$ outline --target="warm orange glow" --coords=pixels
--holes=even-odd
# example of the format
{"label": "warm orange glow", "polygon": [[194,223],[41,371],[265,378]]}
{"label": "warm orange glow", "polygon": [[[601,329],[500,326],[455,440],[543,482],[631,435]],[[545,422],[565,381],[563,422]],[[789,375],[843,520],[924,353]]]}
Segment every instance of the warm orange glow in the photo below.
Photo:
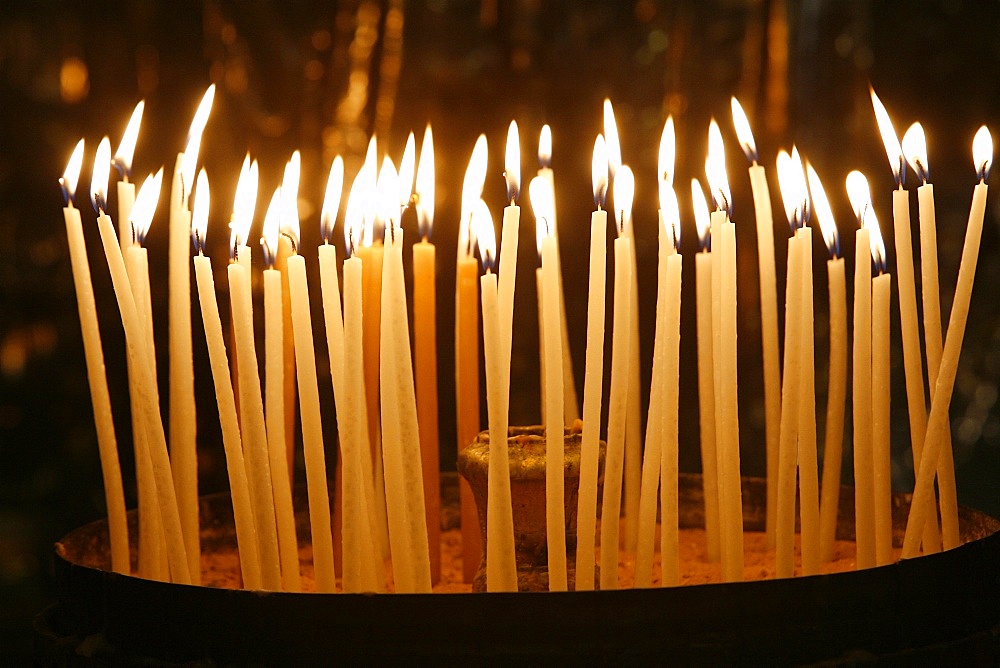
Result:
{"label": "warm orange glow", "polygon": [[415,164],[416,157],[415,152],[415,139],[414,134],[410,131],[399,166],[398,181],[399,205],[402,210],[409,206],[414,184]]}
{"label": "warm orange glow", "polygon": [[541,129],[539,137],[538,152],[538,160],[541,168],[551,168],[552,150],[552,135],[550,125],[544,124]]}
{"label": "warm orange glow", "polygon": [[623,165],[619,171],[614,181],[614,195],[615,219],[619,236],[623,235],[626,227],[631,221],[635,185],[633,172],[627,165]]}
{"label": "warm orange glow", "polygon": [[474,238],[473,241],[478,249],[484,269],[492,270],[495,265],[496,253],[496,236],[493,218],[489,209],[484,200],[480,199],[472,206],[471,217],[471,234]]}
{"label": "warm orange glow", "polygon": [[190,126],[187,142],[181,164],[181,175],[184,201],[187,202],[192,190],[202,135],[210,114],[215,94],[215,85],[211,84],[207,89],[201,101]]}
{"label": "warm orange glow", "polygon": [[286,164],[280,189],[281,197],[280,220],[280,232],[290,239],[294,248],[298,249],[300,238],[300,223],[298,211],[298,194],[300,181],[301,167],[300,153],[297,149]]}
{"label": "warm orange glow", "polygon": [[901,184],[903,179],[903,152],[887,112],[874,90],[870,88],[870,94],[878,126],[885,148],[888,160],[897,185]]}
{"label": "warm orange glow", "polygon": [[827,195],[818,175],[812,165],[807,163],[806,168],[812,207],[815,218],[818,222],[825,242],[832,257],[837,257],[839,253],[839,234],[836,223]]}
{"label": "warm orange glow", "polygon": [[472,210],[477,200],[481,197],[486,174],[488,154],[486,135],[481,134],[477,140],[472,153],[465,176],[463,184],[461,214],[461,221],[465,222],[469,221]]}
{"label": "warm orange glow", "polygon": [[974,138],[972,150],[974,163],[976,170],[977,176],[981,181],[985,181],[989,174],[993,158],[993,147],[992,138],[988,128],[984,125],[977,132]]}
{"label": "warm orange glow", "polygon": [[76,145],[72,153],[62,177],[58,180],[62,189],[65,201],[68,206],[72,207],[78,184],[83,159],[84,147],[84,139],[81,139]]}
{"label": "warm orange glow", "polygon": [[780,189],[787,219],[794,230],[808,222],[809,208],[809,194],[802,163],[797,150],[794,146],[791,156],[783,150],[779,151],[776,162]]}
{"label": "warm orange glow", "polygon": [[378,170],[376,137],[373,135],[369,142],[365,160],[356,177],[354,185],[358,187],[359,198],[358,203],[360,212],[362,217],[361,242],[364,247],[369,247],[375,242],[375,230],[377,203],[376,198],[376,187]]}
{"label": "warm orange glow", "polygon": [[132,230],[133,242],[142,245],[145,240],[157,206],[160,194],[163,174],[162,166],[155,175],[149,175],[142,184],[131,211],[129,222]]}
{"label": "warm orange glow", "polygon": [[277,257],[278,245],[282,224],[282,192],[283,188],[279,187],[275,190],[265,214],[262,230],[261,244],[266,265],[269,269],[273,268]]}
{"label": "warm orange glow", "polygon": [[880,274],[885,272],[886,268],[886,253],[885,246],[878,221],[874,211],[873,207],[869,206],[866,210],[863,224],[869,230],[870,246],[872,259],[876,266]]}
{"label": "warm orange glow", "polygon": [[330,170],[321,213],[320,226],[321,237],[326,245],[330,243],[339,211],[343,191],[344,169],[343,159],[338,154],[334,159]]}
{"label": "warm orange glow", "polygon": [[735,130],[740,144],[748,160],[752,163],[756,164],[758,159],[758,155],[756,146],[749,121],[739,101],[735,97],[731,97],[731,103],[732,113]]}
{"label": "warm orange glow", "polygon": [[[203,254],[207,231],[207,227],[210,204],[210,189],[208,179],[204,169],[201,169],[198,178],[191,222],[194,244],[200,254]],[[138,207],[138,198],[135,205]]]}
{"label": "warm orange glow", "polygon": [[907,161],[923,184],[929,181],[929,171],[925,133],[920,123],[913,123],[903,136],[901,144],[903,153]]}
{"label": "warm orange glow", "polygon": [[131,178],[133,157],[144,108],[144,101],[140,101],[136,106],[130,118],[118,149],[115,154],[113,161],[114,166],[119,170],[123,178],[127,181]]}
{"label": "warm orange glow", "polygon": [[435,159],[433,137],[431,126],[428,124],[425,130],[416,177],[416,210],[418,221],[419,233],[422,239],[429,239],[432,231],[435,211],[436,176],[435,171]]}
{"label": "warm orange glow", "polygon": [[674,124],[672,116],[668,116],[661,134],[658,157],[658,180],[672,186],[674,182],[675,159],[676,153],[676,141]]}
{"label": "warm orange glow", "polygon": [[107,209],[107,193],[110,168],[111,152],[109,139],[105,136],[101,141],[97,150],[92,176],[91,197],[95,212],[102,215]]}
{"label": "warm orange glow", "polygon": [[603,108],[604,118],[604,134],[607,145],[609,167],[609,171],[612,179],[614,179],[618,170],[622,165],[622,158],[621,149],[617,125],[612,105],[610,99],[605,99]]}
{"label": "warm orange glow", "polygon": [[608,184],[609,169],[606,143],[603,135],[599,134],[596,139],[593,153],[592,164],[592,180],[595,205],[600,209],[604,207],[606,199]]}
{"label": "warm orange glow", "polygon": [[702,249],[707,249],[711,230],[710,211],[707,200],[700,182],[696,179],[692,178],[691,183],[692,203],[692,207],[696,223],[696,227]]}
{"label": "warm orange glow", "polygon": [[238,247],[246,245],[255,210],[259,183],[259,169],[255,159],[251,164],[249,154],[244,161],[236,190],[231,223],[231,229],[230,250],[232,259],[235,259],[235,254]]}
{"label": "warm orange glow", "polygon": [[536,222],[536,240],[539,256],[541,256],[541,250],[544,239],[553,235],[555,231],[553,222],[554,212],[554,196],[549,180],[543,177],[535,176],[529,184],[529,195]]}
{"label": "warm orange glow", "polygon": [[731,217],[732,211],[732,203],[725,163],[725,147],[718,124],[713,117],[710,123],[708,138],[708,156],[706,162],[706,174],[711,194],[717,210],[725,210]]}
{"label": "warm orange glow", "polygon": [[360,173],[354,180],[348,197],[344,220],[344,227],[346,254],[349,258],[359,246],[364,228],[364,220],[361,190],[362,186],[362,181]]}
{"label": "warm orange glow", "polygon": [[398,175],[392,161],[387,155],[383,160],[376,184],[378,216],[386,228],[391,228],[393,234],[400,229],[399,222],[400,217],[397,197],[398,189]]}
{"label": "warm orange glow", "polygon": [[659,190],[661,216],[664,227],[664,231],[671,240],[674,248],[678,248],[680,243],[681,235],[679,206],[675,191],[669,183],[661,182]]}
{"label": "warm orange glow", "polygon": [[519,133],[516,121],[511,121],[508,131],[505,150],[505,158],[504,173],[507,189],[507,200],[513,204],[519,198],[521,176],[520,161]]}

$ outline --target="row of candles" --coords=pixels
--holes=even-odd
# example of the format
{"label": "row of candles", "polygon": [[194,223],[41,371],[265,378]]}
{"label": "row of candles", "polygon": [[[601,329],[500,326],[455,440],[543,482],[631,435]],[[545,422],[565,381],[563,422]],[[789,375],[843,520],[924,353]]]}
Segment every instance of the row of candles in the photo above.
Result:
{"label": "row of candles", "polygon": [[[194,272],[222,428],[244,586],[274,590],[301,588],[288,458],[295,393],[288,393],[286,374],[296,377],[317,591],[336,590],[333,533],[305,256],[299,246],[299,153],[294,153],[263,217],[265,386],[261,388],[253,327],[249,234],[257,198],[257,164],[246,157],[232,213],[228,277],[234,362],[231,369],[210,260],[204,253],[210,194],[204,169],[195,177],[200,141],[214,97],[214,86],[204,96],[174,170],[170,200],[170,416],[166,433],[158,400],[145,238],[160,195],[162,168],[135,195],[130,169],[144,103],[138,104],[113,161],[107,137],[96,152],[91,194],[126,336],[139,506],[139,575],[187,583],[200,580],[188,237],[195,243]],[[428,126],[418,161],[411,133],[398,172],[389,157],[378,167],[375,138],[349,192],[343,223],[347,257],[339,268],[333,237],[343,192],[344,167],[338,155],[331,168],[320,221],[319,274],[340,449],[343,591],[382,591],[381,557],[391,555],[395,591],[428,591],[440,572],[434,246],[429,240],[434,214],[434,142]],[[657,299],[650,399],[644,445],[639,442],[638,286],[631,214],[635,176],[622,161],[613,108],[605,101],[604,130],[594,144],[589,291],[575,587],[593,589],[598,543],[601,589],[618,587],[619,520],[624,499],[628,547],[636,552],[636,586],[651,586],[658,503],[663,585],[679,583],[677,495],[681,217],[674,189],[674,126],[668,118],[660,141]],[[747,117],[734,97],[731,108],[737,135],[748,160],[757,224],[766,425],[768,546],[776,549],[776,575],[793,576],[796,491],[800,509],[802,573],[814,573],[832,556],[840,483],[847,372],[847,290],[837,228],[818,174],[795,150],[777,154],[778,179],[789,226],[783,361],[779,359],[776,274],[770,193]],[[922,128],[915,123],[899,143],[882,104],[872,90],[875,112],[898,188],[893,193],[897,277],[911,441],[917,480],[902,556],[957,546],[957,509],[947,416],[978,255],[993,142],[984,126],[974,138],[973,154],[978,177],[947,335],[942,338],[934,208]],[[479,316],[481,312],[490,448],[487,525],[487,587],[491,592],[517,589],[507,448],[510,363],[521,189],[518,129],[512,121],[504,157],[507,194],[499,256],[492,215],[482,198],[488,158],[485,135],[475,145],[463,186],[455,288],[456,396],[459,446],[469,445],[479,430]],[[701,249],[696,258],[699,403],[708,553],[731,582],[743,577],[736,348],[736,241],[722,134],[712,120],[706,171],[713,211],[697,178],[690,183]],[[848,194],[857,216],[853,348],[853,444],[858,568],[892,560],[889,461],[889,301],[892,284],[866,178],[854,171],[847,178]],[[563,485],[563,428],[579,416],[567,335],[556,220],[550,134],[546,125],[540,145],[543,166],[529,184],[541,264],[537,272],[546,458],[546,507],[550,589],[568,588]],[[81,139],[63,178],[66,222],[105,483],[114,571],[129,571],[124,497],[80,213],[73,205],[84,150]],[[822,488],[818,480],[811,217],[817,219],[831,256],[828,263],[831,347]],[[607,284],[607,195],[614,201],[613,317],[607,443],[599,542],[596,535]],[[924,184],[918,188],[925,352],[920,351],[908,195],[903,183],[907,161]],[[413,244],[414,344],[411,350],[403,262],[402,213],[412,206],[422,240]],[[463,485],[463,556],[469,577],[479,558],[471,492]],[[119,169],[117,234],[106,211],[111,162]],[[930,406],[923,391],[926,364]],[[940,527],[934,487],[940,490]]]}

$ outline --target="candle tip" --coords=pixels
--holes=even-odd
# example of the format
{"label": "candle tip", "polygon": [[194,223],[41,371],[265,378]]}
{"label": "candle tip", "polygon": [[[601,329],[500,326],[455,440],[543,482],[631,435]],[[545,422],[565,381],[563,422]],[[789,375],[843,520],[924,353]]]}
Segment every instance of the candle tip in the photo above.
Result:
{"label": "candle tip", "polygon": [[435,174],[435,160],[433,136],[430,124],[425,129],[416,176],[416,199],[415,204],[418,221],[418,230],[422,239],[429,240],[432,231],[435,208],[435,195],[436,191]]}
{"label": "candle tip", "polygon": [[72,207],[75,196],[83,161],[84,145],[84,139],[80,139],[76,145],[72,153],[62,177],[59,180],[60,185],[66,205]]}
{"label": "candle tip", "polygon": [[508,130],[505,154],[505,167],[504,176],[506,181],[507,191],[507,200],[513,204],[518,199],[520,188],[520,159],[519,136],[518,128],[516,122],[512,120]]}
{"label": "candle tip", "polygon": [[973,158],[977,176],[981,182],[985,182],[989,175],[993,159],[993,147],[991,134],[987,127],[983,124],[977,132],[973,141]]}
{"label": "candle tip", "polygon": [[758,155],[756,145],[748,119],[741,105],[734,95],[731,99],[731,106],[734,125],[737,134],[738,140],[749,162],[756,164],[758,159]]}
{"label": "candle tip", "polygon": [[592,162],[592,178],[594,201],[598,209],[602,209],[605,205],[608,186],[609,166],[606,141],[603,135],[599,134],[595,141]]}

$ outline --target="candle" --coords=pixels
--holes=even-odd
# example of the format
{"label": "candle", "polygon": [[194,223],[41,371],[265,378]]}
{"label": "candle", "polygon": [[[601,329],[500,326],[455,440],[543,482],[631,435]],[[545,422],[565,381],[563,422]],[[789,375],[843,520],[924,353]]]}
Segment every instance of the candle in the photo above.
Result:
{"label": "candle", "polygon": [[696,284],[697,302],[696,306],[698,363],[699,435],[704,497],[707,557],[710,562],[717,562],[721,559],[720,536],[720,503],[718,481],[718,463],[715,415],[715,389],[714,381],[712,308],[713,304],[713,259],[710,247],[710,215],[704,192],[696,178],[691,180],[692,202],[701,248],[696,257]]}
{"label": "candle", "polygon": [[431,579],[419,443],[419,432],[412,367],[402,261],[402,230],[399,226],[398,179],[393,163],[386,157],[378,177],[377,188],[380,213],[386,229],[382,288],[382,311],[380,342],[380,386],[382,440],[387,512],[395,591],[402,593],[431,592]]}
{"label": "candle", "polygon": [[731,220],[732,201],[725,169],[724,147],[718,126],[713,119],[709,132],[709,155],[706,164],[706,173],[717,210],[712,213],[713,243],[719,242],[713,264],[718,281],[713,283],[713,300],[719,310],[717,342],[718,355],[714,358],[717,374],[718,406],[716,412],[717,425],[726,427],[717,429],[717,435],[720,481],[720,500],[725,511],[721,514],[723,577],[727,582],[741,580],[743,576],[743,526],[740,469],[737,382],[736,259],[735,228]]}
{"label": "candle", "polygon": [[855,276],[854,284],[853,385],[853,452],[854,456],[856,560],[858,569],[874,567],[875,561],[874,490],[872,427],[871,312],[871,267],[870,232],[864,221],[870,198],[867,181],[860,172],[852,171],[847,178],[848,193],[861,227],[856,233]]}
{"label": "candle", "polygon": [[558,243],[558,229],[555,200],[554,173],[551,166],[552,150],[552,137],[551,128],[545,123],[540,132],[538,150],[539,168],[537,174],[547,180],[553,192],[552,222],[553,234],[557,240],[555,256],[556,273],[559,301],[559,317],[563,355],[561,363],[563,379],[564,395],[563,419],[566,425],[571,425],[580,418],[579,407],[575,384],[575,378],[569,341],[561,265],[561,256]]}
{"label": "candle", "polygon": [[[430,555],[432,583],[437,583],[441,576],[441,519],[440,464],[438,420],[437,343],[436,320],[436,248],[430,241],[434,212],[434,155],[432,133],[428,124],[422,145],[419,168],[416,177],[416,193],[414,200],[421,241],[413,245],[413,298],[415,379],[421,450],[426,522]],[[410,177],[400,179],[400,203],[404,208],[410,200],[410,192],[413,182],[411,166]],[[412,156],[412,132],[407,145],[407,153]],[[412,165],[413,161],[404,159],[402,163]]]}
{"label": "candle", "polygon": [[557,270],[557,241],[554,235],[554,223],[552,218],[554,207],[553,193],[549,181],[539,175],[530,182],[531,203],[536,217],[536,226],[544,228],[545,234],[541,247],[543,301],[545,330],[544,345],[544,358],[546,362],[545,427],[546,449],[546,485],[545,489],[546,509],[548,576],[550,591],[564,591],[568,589],[567,577],[564,490],[564,407],[562,362],[563,358],[561,328],[559,317],[559,302]]}
{"label": "candle", "polygon": [[625,453],[625,431],[629,369],[629,348],[631,344],[629,329],[631,304],[630,293],[632,268],[629,241],[625,231],[630,214],[635,181],[631,170],[623,166],[615,182],[615,221],[619,237],[614,242],[615,268],[613,306],[614,314],[612,340],[611,378],[605,471],[602,501],[600,559],[600,589],[618,589],[618,569],[619,529],[623,470]]}
{"label": "candle", "polygon": [[283,396],[283,415],[287,456],[286,470],[289,472],[290,482],[294,483],[295,455],[294,450],[297,406],[296,395],[296,380],[294,346],[294,338],[292,334],[291,305],[288,282],[287,259],[294,253],[287,237],[279,236],[277,257],[275,267],[281,273],[283,332],[283,370],[282,375],[284,383]]}
{"label": "candle", "polygon": [[[192,218],[192,239],[198,253],[193,260],[199,300],[218,408],[234,515],[234,519],[243,585],[249,589],[259,589],[262,585],[258,546],[235,401],[210,259],[204,253],[209,204],[209,189],[206,177],[197,190]],[[256,193],[256,182],[253,182],[253,198],[239,202],[241,207],[253,207]],[[245,190],[238,187],[238,193],[243,194]]]}
{"label": "candle", "polygon": [[200,103],[189,130],[187,144],[183,153],[178,156],[179,169],[175,171],[174,178],[179,181],[178,198],[172,199],[170,208],[168,272],[169,292],[169,378],[170,382],[169,425],[171,460],[191,574],[200,572],[199,524],[198,516],[196,403],[195,399],[191,320],[189,248],[188,243],[191,221],[188,204],[194,182],[201,138],[211,110],[215,89],[214,84],[209,86]]}
{"label": "candle", "polygon": [[[872,391],[873,405],[872,409],[875,511],[875,548],[877,565],[884,565],[892,562],[892,504],[891,491],[890,380],[889,307],[891,287],[891,276],[883,270],[881,261],[879,261],[879,275],[872,280]],[[879,234],[878,243],[882,242]]]}
{"label": "candle", "polygon": [[131,213],[135,200],[135,185],[130,182],[132,175],[132,161],[145,102],[141,100],[136,106],[125,129],[122,139],[112,161],[113,166],[118,170],[121,178],[117,185],[117,195],[118,203],[120,244],[123,249],[133,244],[133,233],[129,224]]}
{"label": "candle", "polygon": [[[919,468],[923,447],[922,439],[926,430],[926,409],[914,279],[908,191],[903,188],[905,173],[905,163],[902,150],[886,110],[874,91],[869,89],[877,122],[897,188],[892,193],[893,218],[900,316],[911,446],[915,470]],[[924,540],[930,551],[937,551],[941,539],[936,522],[926,524]]]}
{"label": "candle", "polygon": [[974,191],[957,283],[928,423],[928,430],[924,443],[925,451],[917,476],[903,544],[902,558],[910,558],[917,555],[923,524],[929,521],[928,499],[933,500],[934,473],[945,453],[945,434],[949,427],[948,411],[951,400],[965,329],[978,258],[988,189],[986,182],[992,162],[992,137],[984,125],[977,133],[973,142],[973,156],[979,182]]}
{"label": "candle", "polygon": [[604,209],[608,183],[607,147],[603,135],[598,135],[593,152],[592,167],[592,181],[596,209],[592,214],[591,225],[586,358],[577,523],[577,538],[575,591],[594,590],[596,510],[604,360],[607,236],[607,213]]}
{"label": "candle", "polygon": [[84,142],[81,138],[76,146],[60,182],[66,201],[63,211],[84,349],[105,494],[105,501],[108,515],[109,537],[112,571],[129,575],[130,569],[128,530],[124,494],[110,399],[105,372],[104,357],[89,266],[79,210],[73,206],[83,157]]}
{"label": "candle", "polygon": [[832,560],[835,541],[841,479],[847,363],[846,284],[844,260],[839,254],[839,234],[827,196],[820,180],[812,165],[806,164],[812,208],[831,256],[827,263],[829,302],[829,358],[827,404],[820,510],[820,558],[824,563]]}
{"label": "candle", "polygon": [[264,283],[265,329],[265,388],[267,453],[274,504],[279,556],[284,588],[289,591],[301,591],[297,540],[286,445],[284,393],[284,327],[282,275],[275,267],[281,217],[296,213],[269,208],[265,217],[261,242],[266,268],[263,273]]}
{"label": "candle", "polygon": [[[509,127],[505,153],[505,178],[507,185],[507,198],[511,203],[504,208],[501,237],[503,242],[499,256],[498,303],[500,311],[503,360],[505,371],[505,390],[509,395],[513,315],[513,308],[516,278],[516,264],[519,234],[520,207],[516,205],[520,183],[520,160],[519,137],[516,122],[512,121]],[[470,174],[466,176],[469,201],[474,202],[475,185],[479,183],[479,190],[481,194],[483,179],[478,178],[480,172],[485,175],[487,151],[485,137],[481,136],[475,147],[473,157],[481,156],[481,165],[472,176],[472,182],[469,184]],[[467,198],[463,188],[463,201]]]}
{"label": "candle", "polygon": [[[933,400],[943,347],[941,323],[935,212],[933,185],[929,183],[929,172],[926,143],[922,126],[915,122],[904,135],[902,142],[904,155],[922,183],[917,189],[918,197],[920,232],[920,254],[922,274],[922,297],[928,380],[931,401]],[[956,495],[950,429],[945,436],[943,455],[939,461],[938,482],[941,510],[941,536],[945,550],[959,545]],[[938,547],[935,537],[938,527],[936,513],[929,513],[931,520],[925,524],[924,552],[932,552]],[[929,545],[927,537],[928,533],[932,537]]]}
{"label": "candle", "polygon": [[777,301],[773,222],[770,196],[764,167],[758,163],[758,153],[749,122],[738,100],[733,96],[731,103],[733,120],[740,143],[750,164],[749,170],[756,220],[758,262],[760,281],[761,331],[763,363],[767,486],[766,521],[767,545],[771,548],[775,543],[775,524],[777,516],[778,462],[780,427],[782,403],[781,374],[778,343]]}
{"label": "candle", "polygon": [[[812,230],[805,226],[796,233],[800,236],[803,275],[802,292],[802,338],[801,389],[798,402],[799,443],[798,448],[798,470],[800,506],[800,537],[803,575],[818,574],[820,565],[819,524],[819,493],[816,414],[815,367],[815,344],[812,252]],[[801,188],[805,191],[804,172]]]}
{"label": "candle", "polygon": [[138,405],[149,446],[154,492],[163,527],[171,579],[176,583],[189,584],[191,579],[171,469],[158,402],[155,397],[151,366],[152,359],[146,348],[143,328],[131,290],[118,238],[111,220],[106,213],[106,192],[111,159],[109,141],[105,136],[98,149],[93,176],[92,201],[98,214],[98,227],[113,283],[126,336],[126,347],[137,378],[132,388],[138,396]]}

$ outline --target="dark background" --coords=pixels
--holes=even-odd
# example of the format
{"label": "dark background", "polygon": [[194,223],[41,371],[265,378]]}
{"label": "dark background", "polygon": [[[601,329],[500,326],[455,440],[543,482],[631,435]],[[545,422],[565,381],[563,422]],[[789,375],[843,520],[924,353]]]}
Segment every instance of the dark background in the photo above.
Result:
{"label": "dark background", "polygon": [[[31,652],[30,618],[53,599],[49,558],[53,540],[104,513],[102,484],[57,180],[77,139],[86,137],[85,185],[95,146],[105,133],[116,146],[134,104],[143,97],[147,104],[134,164],[137,179],[165,164],[169,173],[201,93],[213,81],[219,89],[200,153],[213,184],[210,249],[218,268],[239,165],[247,149],[261,161],[261,211],[291,150],[302,149],[303,251],[314,273],[319,211],[328,165],[337,152],[345,157],[350,184],[373,130],[397,162],[408,132],[432,124],[436,140],[440,419],[442,468],[454,469],[453,268],[461,181],[476,135],[485,131],[491,144],[490,168],[484,195],[498,222],[503,201],[502,154],[507,123],[514,117],[521,128],[524,183],[534,174],[538,129],[552,125],[566,300],[578,393],[582,398],[590,189],[590,155],[605,95],[615,103],[625,162],[637,172],[636,206],[644,384],[648,390],[656,259],[656,149],[664,118],[673,113],[678,129],[677,189],[682,209],[685,259],[681,375],[681,470],[698,470],[693,258],[697,247],[687,183],[702,174],[708,120],[717,116],[726,140],[740,251],[740,423],[743,472],[759,476],[764,470],[758,294],[752,198],[729,114],[729,96],[736,93],[747,110],[770,178],[775,214],[782,212],[773,167],[777,149],[796,143],[822,175],[840,225],[843,254],[852,259],[855,223],[842,186],[845,174],[856,167],[867,173],[894,268],[889,191],[893,185],[868,98],[869,81],[887,106],[899,135],[916,119],[925,125],[937,198],[942,304],[945,318],[950,308],[974,177],[970,152],[972,134],[984,122],[1000,133],[1000,3],[953,0],[912,2],[739,0],[661,2],[394,0],[326,2],[23,2],[6,8],[0,22],[0,600],[0,651],[25,659]],[[999,207],[995,193],[989,203],[975,294],[951,412],[960,502],[1000,515],[1000,412],[998,401],[1000,317],[996,299]],[[515,319],[511,423],[538,421],[534,221],[524,198]],[[135,506],[121,323],[90,210],[83,209],[129,506]],[[194,320],[202,492],[226,489],[225,469],[198,313]],[[898,319],[893,312],[893,480],[898,491],[912,486]],[[165,351],[166,273],[166,196],[148,238],[160,352]],[[822,431],[826,385],[826,251],[816,236],[815,255],[818,414]],[[317,350],[325,405],[332,410],[324,345]],[[775,219],[776,249],[780,276],[788,227]],[[327,446],[332,450],[336,422],[328,411]]]}

